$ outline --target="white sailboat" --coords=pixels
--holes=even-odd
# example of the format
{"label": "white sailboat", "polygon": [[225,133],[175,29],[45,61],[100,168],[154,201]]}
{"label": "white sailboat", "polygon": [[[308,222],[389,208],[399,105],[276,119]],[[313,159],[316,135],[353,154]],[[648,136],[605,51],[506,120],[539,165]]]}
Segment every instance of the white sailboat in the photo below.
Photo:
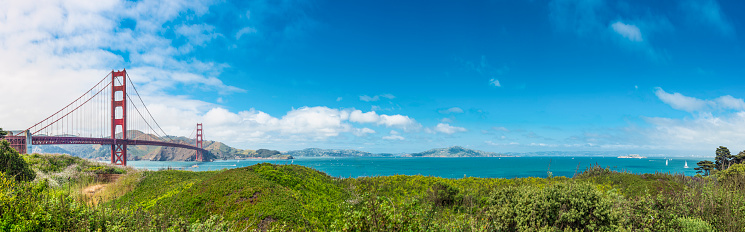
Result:
{"label": "white sailboat", "polygon": [[689,168],[686,160],[685,163],[684,168]]}
{"label": "white sailboat", "polygon": [[668,160],[666,158],[666,166],[668,166]]}

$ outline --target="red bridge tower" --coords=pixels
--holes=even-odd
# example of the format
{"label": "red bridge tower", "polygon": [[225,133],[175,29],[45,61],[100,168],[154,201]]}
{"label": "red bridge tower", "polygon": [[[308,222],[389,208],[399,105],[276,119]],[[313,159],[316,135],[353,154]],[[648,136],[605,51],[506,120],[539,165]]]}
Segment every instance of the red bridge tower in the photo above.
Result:
{"label": "red bridge tower", "polygon": [[197,124],[196,133],[196,147],[198,148],[196,151],[196,156],[195,160],[199,162],[203,162],[203,154],[201,149],[203,149],[203,135],[202,124],[200,123]]}
{"label": "red bridge tower", "polygon": [[[111,164],[126,166],[127,158],[127,122],[126,118],[127,114],[126,108],[126,69],[119,71],[112,71],[112,80],[111,84],[112,88],[111,95],[111,137],[113,140],[111,147]],[[122,135],[120,139],[116,138],[117,126],[121,126]],[[116,77],[122,77],[119,81]]]}

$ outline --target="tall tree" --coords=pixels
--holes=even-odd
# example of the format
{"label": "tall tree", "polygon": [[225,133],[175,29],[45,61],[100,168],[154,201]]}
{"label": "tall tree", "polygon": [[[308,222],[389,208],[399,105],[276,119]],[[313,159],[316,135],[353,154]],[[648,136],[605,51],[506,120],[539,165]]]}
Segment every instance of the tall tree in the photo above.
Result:
{"label": "tall tree", "polygon": [[0,129],[0,139],[4,138],[6,136],[8,132],[1,129],[3,128],[0,128]]}
{"label": "tall tree", "polygon": [[709,176],[711,170],[715,169],[715,164],[711,161],[705,160],[697,163],[697,164],[699,167],[693,169],[698,170],[697,173],[701,173],[705,175],[703,176]]}
{"label": "tall tree", "polygon": [[726,169],[727,168],[731,165],[731,160],[733,157],[730,152],[728,148],[723,146],[719,146],[716,150],[715,165],[717,170],[721,171]]}
{"label": "tall tree", "polygon": [[745,163],[745,151],[742,151],[737,154],[739,155],[734,156],[732,161],[734,162],[732,163],[738,164]]}

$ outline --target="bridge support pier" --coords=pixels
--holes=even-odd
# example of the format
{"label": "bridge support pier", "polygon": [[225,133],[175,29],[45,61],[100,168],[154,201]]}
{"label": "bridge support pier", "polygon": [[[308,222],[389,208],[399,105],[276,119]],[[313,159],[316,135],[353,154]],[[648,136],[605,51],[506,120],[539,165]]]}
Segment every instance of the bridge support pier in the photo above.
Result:
{"label": "bridge support pier", "polygon": [[26,130],[25,133],[25,151],[22,153],[20,154],[26,154],[31,153],[33,152],[32,147],[32,136],[29,130]]}

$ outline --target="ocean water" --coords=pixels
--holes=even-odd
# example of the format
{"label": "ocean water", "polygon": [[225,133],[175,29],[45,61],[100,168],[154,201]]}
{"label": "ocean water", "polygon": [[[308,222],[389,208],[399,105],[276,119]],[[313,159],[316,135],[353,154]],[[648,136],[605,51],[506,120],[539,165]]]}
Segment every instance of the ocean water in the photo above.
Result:
{"label": "ocean water", "polygon": [[[431,158],[427,157],[413,158],[367,158],[355,157],[333,158],[301,158],[290,160],[260,160],[256,159],[242,160],[223,160],[212,162],[147,161],[128,161],[128,165],[136,168],[154,170],[169,168],[198,171],[204,171],[244,167],[259,163],[288,164],[300,165],[316,169],[335,177],[386,176],[399,174],[408,175],[420,175],[450,178],[474,177],[495,178],[538,177],[546,177],[549,171],[555,176],[563,176],[570,177],[592,165],[598,165],[620,171],[626,171],[639,174],[660,172],[669,173],[678,173],[690,176],[697,174],[693,167],[703,158],[667,158],[669,164],[665,164],[665,158],[622,159],[614,157],[503,157],[451,158]],[[683,168],[687,161],[689,168]]]}

